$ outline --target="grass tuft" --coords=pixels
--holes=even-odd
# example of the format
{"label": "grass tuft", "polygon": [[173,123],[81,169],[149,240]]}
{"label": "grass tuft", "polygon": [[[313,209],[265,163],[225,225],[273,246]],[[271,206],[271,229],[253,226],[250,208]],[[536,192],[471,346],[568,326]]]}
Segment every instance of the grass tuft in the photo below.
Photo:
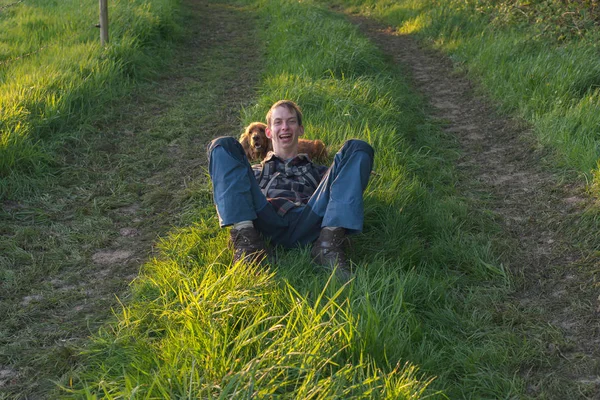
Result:
{"label": "grass tuft", "polygon": [[110,27],[111,43],[105,48],[101,48],[94,25],[97,19],[97,4],[83,4],[77,1],[51,2],[28,0],[6,9],[0,20],[0,43],[11,43],[0,48],[0,198],[14,198],[36,184],[26,185],[26,182],[50,173],[57,160],[55,145],[61,142],[65,131],[90,120],[100,107],[128,92],[132,80],[150,76],[159,67],[160,59],[149,55],[149,51],[167,51],[161,45],[165,39],[172,38],[180,32],[176,22],[176,3],[171,0],[136,0],[132,2],[110,1],[111,23]]}

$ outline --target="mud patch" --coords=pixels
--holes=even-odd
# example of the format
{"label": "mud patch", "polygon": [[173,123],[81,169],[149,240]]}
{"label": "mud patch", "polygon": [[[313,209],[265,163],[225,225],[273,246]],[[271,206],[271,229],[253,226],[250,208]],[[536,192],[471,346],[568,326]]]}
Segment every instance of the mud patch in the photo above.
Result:
{"label": "mud patch", "polygon": [[39,302],[44,299],[43,295],[39,294],[35,294],[35,295],[24,296],[20,304],[23,306],[27,306],[32,303],[35,302]]}
{"label": "mud patch", "polygon": [[126,227],[127,228],[121,228],[119,232],[121,236],[126,237],[133,237],[138,236],[140,235],[140,231],[138,230],[139,229]]}
{"label": "mud patch", "polygon": [[16,380],[17,376],[18,376],[17,372],[10,368],[6,367],[0,366],[0,388],[7,386],[10,384],[15,383],[12,381]]}
{"label": "mud patch", "polygon": [[129,250],[101,250],[96,253],[92,256],[92,260],[95,264],[102,265],[109,265],[120,264],[124,263],[134,256],[134,252]]}

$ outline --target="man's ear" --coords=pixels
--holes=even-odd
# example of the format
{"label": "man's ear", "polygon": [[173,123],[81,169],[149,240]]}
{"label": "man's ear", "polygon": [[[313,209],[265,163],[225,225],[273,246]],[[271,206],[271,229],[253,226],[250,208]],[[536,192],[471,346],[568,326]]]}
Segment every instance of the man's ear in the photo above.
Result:
{"label": "man's ear", "polygon": [[265,135],[266,133],[267,138],[271,139],[272,137],[270,128],[267,126],[265,130]]}
{"label": "man's ear", "polygon": [[298,136],[300,136],[304,135],[304,127],[302,126],[299,127],[299,132]]}

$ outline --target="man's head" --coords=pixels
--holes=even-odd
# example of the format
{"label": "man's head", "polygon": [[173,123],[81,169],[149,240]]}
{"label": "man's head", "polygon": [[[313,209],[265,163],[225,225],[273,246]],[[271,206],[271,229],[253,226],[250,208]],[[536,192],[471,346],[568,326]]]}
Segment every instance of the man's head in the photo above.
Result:
{"label": "man's head", "polygon": [[282,100],[275,103],[270,109],[266,117],[267,122],[266,135],[271,139],[274,153],[279,157],[285,159],[295,157],[298,153],[298,138],[304,134],[304,128],[302,124],[302,113],[299,106],[295,103],[289,100]]}
{"label": "man's head", "polygon": [[267,125],[270,127],[271,125],[272,114],[274,109],[282,106],[287,108],[291,112],[295,112],[298,122],[299,126],[303,126],[302,121],[302,112],[299,106],[294,102],[290,100],[280,100],[273,104],[268,112],[266,116]]}

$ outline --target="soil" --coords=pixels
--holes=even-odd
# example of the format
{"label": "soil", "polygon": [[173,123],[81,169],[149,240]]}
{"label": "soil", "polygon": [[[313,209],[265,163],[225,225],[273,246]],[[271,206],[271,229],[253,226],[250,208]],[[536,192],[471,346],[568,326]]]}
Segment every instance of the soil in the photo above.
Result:
{"label": "soil", "polygon": [[[527,340],[541,341],[548,356],[548,365],[524,366],[520,372],[526,383],[526,393],[531,397],[564,398],[560,387],[553,388],[546,385],[548,377],[575,385],[582,398],[600,398],[600,384],[598,376],[600,353],[598,333],[599,289],[594,285],[593,256],[579,246],[571,234],[576,229],[582,214],[590,204],[583,184],[566,182],[549,168],[547,155],[537,144],[525,122],[500,114],[496,105],[478,90],[476,85],[464,73],[458,72],[449,59],[439,52],[418,42],[411,36],[398,34],[395,29],[359,16],[348,16],[352,22],[398,65],[409,71],[415,89],[427,99],[433,111],[432,117],[442,125],[445,132],[456,137],[462,154],[457,165],[461,175],[460,192],[465,194],[471,206],[491,210],[501,226],[505,252],[502,259],[513,275],[516,287],[509,303],[497,305],[499,316],[522,331]],[[547,326],[546,333],[539,331],[535,326]]]}

